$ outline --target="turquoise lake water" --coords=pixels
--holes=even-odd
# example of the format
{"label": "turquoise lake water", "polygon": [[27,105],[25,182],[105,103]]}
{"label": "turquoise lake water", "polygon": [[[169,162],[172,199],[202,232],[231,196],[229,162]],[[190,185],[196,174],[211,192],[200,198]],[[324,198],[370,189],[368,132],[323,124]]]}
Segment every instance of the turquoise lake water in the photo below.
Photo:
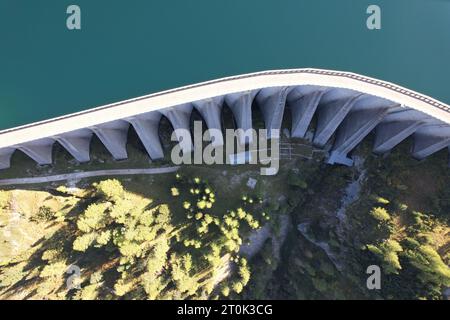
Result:
{"label": "turquoise lake water", "polygon": [[[312,67],[351,71],[393,82],[450,103],[450,0],[278,0],[130,0],[126,1],[98,0],[0,0],[0,130],[54,117],[121,100],[197,82],[233,75],[271,69]],[[371,4],[380,5],[382,12],[382,30],[371,31],[366,28],[366,8]],[[80,5],[82,17],[82,30],[70,31],[66,28],[66,8],[71,4]]]}

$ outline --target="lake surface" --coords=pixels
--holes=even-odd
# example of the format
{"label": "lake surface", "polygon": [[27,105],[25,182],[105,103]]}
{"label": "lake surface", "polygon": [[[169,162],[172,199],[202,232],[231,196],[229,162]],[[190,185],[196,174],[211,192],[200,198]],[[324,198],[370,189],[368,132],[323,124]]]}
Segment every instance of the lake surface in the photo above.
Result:
{"label": "lake surface", "polygon": [[[123,1],[101,0],[0,0],[0,130],[83,110],[93,107],[184,85],[227,76],[271,69],[312,67],[350,71],[393,82],[450,103],[450,0],[279,0],[133,0]],[[382,30],[369,31],[366,26],[366,9],[371,4],[380,5],[382,12]],[[66,28],[66,9],[72,3],[81,7],[82,30],[71,31]]]}

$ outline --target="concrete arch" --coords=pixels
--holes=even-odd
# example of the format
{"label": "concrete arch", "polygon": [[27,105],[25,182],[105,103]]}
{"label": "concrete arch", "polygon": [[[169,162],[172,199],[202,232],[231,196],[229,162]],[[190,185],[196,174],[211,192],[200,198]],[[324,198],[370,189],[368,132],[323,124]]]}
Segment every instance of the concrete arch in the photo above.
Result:
{"label": "concrete arch", "polygon": [[[242,92],[230,94],[225,96],[225,101],[228,106],[231,110],[235,119],[237,128],[245,132],[246,131],[253,128],[252,112],[252,108],[253,102],[259,90],[250,90]],[[244,134],[239,134],[239,140],[240,144],[250,143],[252,139],[250,136],[246,138]]]}
{"label": "concrete arch", "polygon": [[[204,100],[196,101],[192,103],[195,109],[199,112],[201,116],[204,120],[209,130],[210,129],[214,129],[222,131],[221,118],[221,112],[223,104],[224,96],[219,96],[213,98]],[[211,143],[215,146],[223,145],[224,139],[222,134],[221,139],[215,140]]]}
{"label": "concrete arch", "polygon": [[291,88],[289,87],[271,87],[267,88],[264,88],[260,90],[255,99],[263,115],[264,120],[268,138],[279,138],[279,132],[275,134],[274,130],[280,130],[281,128],[287,96]]}
{"label": "concrete arch", "polygon": [[[190,118],[193,107],[192,103],[187,103],[173,107],[159,110],[170,122],[174,130],[183,152],[188,153],[192,151],[193,147],[192,138],[190,132]],[[179,134],[179,130],[184,130],[186,134],[185,138]],[[183,140],[186,138],[188,140]]]}
{"label": "concrete arch", "polygon": [[61,144],[77,161],[81,162],[86,162],[90,161],[90,145],[93,134],[92,130],[84,129],[66,133],[53,137],[53,139]]}
{"label": "concrete arch", "polygon": [[322,87],[306,86],[297,86],[288,94],[287,100],[287,104],[291,111],[292,122],[291,129],[291,136],[295,138],[304,138],[322,97],[326,93],[327,89]]}
{"label": "concrete arch", "polygon": [[156,160],[164,158],[164,154],[162,144],[159,135],[159,127],[162,116],[162,114],[158,112],[152,112],[145,114],[138,117],[130,117],[126,119],[133,127],[147,152],[151,159]]}
{"label": "concrete arch", "polygon": [[112,155],[115,160],[122,160],[128,157],[126,148],[127,138],[128,129],[130,124],[123,120],[117,120],[111,122],[99,124],[88,128],[92,130]]}

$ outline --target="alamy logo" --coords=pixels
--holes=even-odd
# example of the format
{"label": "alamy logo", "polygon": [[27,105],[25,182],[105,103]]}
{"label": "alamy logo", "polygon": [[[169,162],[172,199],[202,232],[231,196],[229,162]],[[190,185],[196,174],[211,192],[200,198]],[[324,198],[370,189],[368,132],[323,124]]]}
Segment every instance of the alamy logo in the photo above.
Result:
{"label": "alamy logo", "polygon": [[370,15],[367,19],[366,24],[368,29],[371,30],[380,30],[381,28],[381,8],[377,5],[371,5],[367,8],[366,13]]}
{"label": "alamy logo", "polygon": [[66,25],[69,30],[80,30],[81,28],[81,10],[79,6],[77,5],[71,5],[67,7],[66,13],[69,14],[66,21]]}
{"label": "alamy logo", "polygon": [[71,275],[67,278],[66,285],[67,290],[77,289],[81,289],[81,268],[76,265],[70,265],[66,271],[66,275],[67,274]]}
{"label": "alamy logo", "polygon": [[[252,164],[269,165],[260,169],[261,175],[274,175],[278,173],[280,152],[279,151],[279,130],[253,129],[243,130],[225,129],[225,147],[222,130],[216,129],[208,129],[203,133],[202,121],[194,121],[193,143],[192,145],[191,132],[187,129],[176,129],[172,134],[171,141],[179,141],[172,150],[171,155],[172,162],[176,165],[187,164],[204,164],[208,165],[219,164],[229,164],[233,165],[244,164]],[[203,142],[210,142],[204,149]]]}
{"label": "alamy logo", "polygon": [[371,265],[367,267],[366,273],[370,275],[367,279],[366,283],[367,289],[372,290],[380,290],[381,288],[381,270],[379,266],[375,265]]}

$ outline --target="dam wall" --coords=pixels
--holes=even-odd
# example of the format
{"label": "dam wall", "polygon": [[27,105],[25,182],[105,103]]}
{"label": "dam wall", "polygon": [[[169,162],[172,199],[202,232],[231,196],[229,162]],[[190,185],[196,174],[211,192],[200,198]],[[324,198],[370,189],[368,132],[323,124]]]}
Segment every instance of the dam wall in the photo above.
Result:
{"label": "dam wall", "polygon": [[[59,143],[79,162],[90,162],[90,141],[95,134],[115,160],[127,159],[126,145],[129,127],[133,127],[151,159],[156,160],[164,157],[159,128],[162,117],[166,117],[174,129],[189,129],[192,112],[196,110],[204,120],[208,128],[222,129],[222,110],[225,105],[231,110],[236,127],[245,130],[253,127],[253,107],[257,107],[262,115],[269,138],[277,138],[274,129],[281,129],[284,115],[289,112],[291,116],[290,130],[292,137],[304,138],[307,132],[313,132],[312,142],[315,146],[330,149],[327,162],[331,164],[353,165],[351,153],[369,134],[374,133],[373,152],[379,154],[387,153],[404,140],[412,136],[413,142],[411,157],[421,160],[445,148],[450,149],[450,107],[432,98],[387,82],[347,72],[313,69],[294,69],[269,71],[225,78],[157,93],[11,129],[0,131],[0,169],[9,168],[13,152],[23,152],[39,165],[52,164],[52,149],[55,142]],[[181,143],[184,152],[192,151],[192,140]],[[248,143],[248,137],[242,137],[241,144]]]}

